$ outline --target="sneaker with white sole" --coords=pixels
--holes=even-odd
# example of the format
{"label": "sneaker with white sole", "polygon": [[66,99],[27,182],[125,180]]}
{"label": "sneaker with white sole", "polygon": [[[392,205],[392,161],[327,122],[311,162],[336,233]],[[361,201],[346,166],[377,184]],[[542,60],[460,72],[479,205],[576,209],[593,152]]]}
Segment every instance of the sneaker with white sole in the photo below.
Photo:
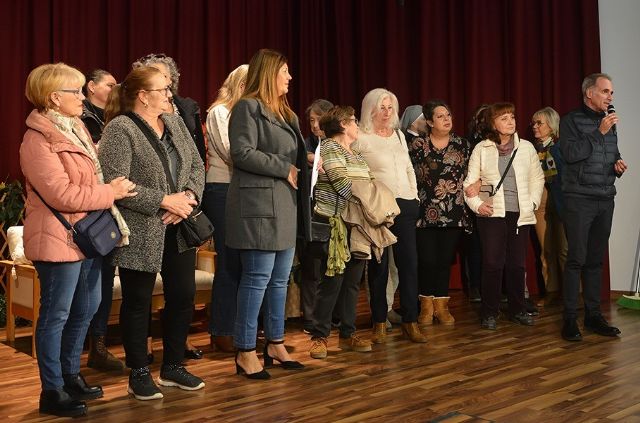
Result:
{"label": "sneaker with white sole", "polygon": [[144,367],[137,369],[132,369],[129,378],[129,384],[127,389],[128,393],[132,394],[136,399],[144,401],[149,400],[159,399],[163,398],[163,394],[153,381],[148,367]]}
{"label": "sneaker with white sole", "polygon": [[184,390],[192,391],[202,389],[205,385],[204,381],[200,378],[190,373],[180,364],[174,364],[172,365],[163,365],[161,369],[160,376],[158,379],[158,383],[162,386],[173,387],[177,387]]}

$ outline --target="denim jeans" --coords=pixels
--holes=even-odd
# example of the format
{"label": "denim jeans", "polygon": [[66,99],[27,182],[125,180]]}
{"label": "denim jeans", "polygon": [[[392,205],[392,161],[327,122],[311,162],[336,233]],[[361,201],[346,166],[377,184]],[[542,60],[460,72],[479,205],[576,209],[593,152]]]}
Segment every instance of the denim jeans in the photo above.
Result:
{"label": "denim jeans", "polygon": [[214,225],[214,242],[217,255],[214,280],[211,299],[211,317],[209,331],[213,336],[232,336],[234,332],[234,325],[236,313],[236,299],[240,274],[240,259],[238,250],[225,246],[225,215],[226,197],[229,183],[206,183],[201,208]]}
{"label": "denim jeans", "polygon": [[236,347],[243,350],[255,349],[257,332],[257,319],[262,305],[264,331],[267,340],[281,340],[284,336],[284,317],[287,289],[295,248],[278,251],[246,250],[241,250],[240,254],[242,270],[237,297],[237,311],[235,324],[234,341]]}
{"label": "denim jeans", "polygon": [[64,386],[62,375],[80,373],[80,357],[89,324],[100,303],[101,297],[100,283],[102,258],[97,258],[74,262],[34,262],[40,281],[40,311],[35,336],[38,366],[43,390],[51,390]]}
{"label": "denim jeans", "polygon": [[102,260],[101,273],[101,302],[90,324],[88,332],[90,336],[107,336],[108,321],[111,309],[113,294],[115,271],[115,267],[110,264],[108,258],[106,257]]}

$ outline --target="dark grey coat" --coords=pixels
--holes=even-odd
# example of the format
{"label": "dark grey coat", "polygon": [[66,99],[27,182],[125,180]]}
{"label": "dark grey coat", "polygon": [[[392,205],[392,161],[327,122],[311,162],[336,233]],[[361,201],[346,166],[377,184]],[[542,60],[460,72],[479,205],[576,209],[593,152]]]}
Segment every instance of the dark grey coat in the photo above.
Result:
{"label": "dark grey coat", "polygon": [[[306,163],[306,152],[303,139],[296,121],[290,124],[278,120],[260,101],[253,99],[242,99],[232,109],[229,128],[230,152],[234,167],[227,196],[226,211],[226,244],[233,248],[278,251],[295,247],[297,233],[308,241],[310,237],[310,217],[308,183],[308,167]],[[298,177],[298,190],[293,189],[287,180],[291,164],[300,169]]]}
{"label": "dark grey coat", "polygon": [[[138,196],[120,200],[116,202],[131,232],[129,246],[114,249],[112,264],[129,269],[155,273],[161,270],[164,245],[165,226],[162,222],[161,217],[165,211],[159,207],[164,196],[171,193],[161,161],[144,134],[129,117],[122,115],[115,118],[105,126],[99,148],[99,158],[103,171],[106,184],[119,176],[125,176],[137,185]],[[204,186],[203,164],[195,145],[181,117],[171,114],[163,114],[161,118],[170,134],[178,154],[177,179],[177,187],[180,191],[188,189],[194,192],[200,202]],[[188,249],[178,230],[178,247],[181,252]]]}

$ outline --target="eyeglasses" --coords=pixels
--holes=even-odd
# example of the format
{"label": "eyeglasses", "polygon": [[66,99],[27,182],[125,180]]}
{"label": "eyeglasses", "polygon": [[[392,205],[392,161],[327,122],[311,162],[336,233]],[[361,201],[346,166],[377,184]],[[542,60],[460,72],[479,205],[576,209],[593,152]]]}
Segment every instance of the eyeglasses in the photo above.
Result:
{"label": "eyeglasses", "polygon": [[531,123],[532,127],[541,126],[542,126],[546,123],[540,120],[536,120]]}
{"label": "eyeglasses", "polygon": [[355,118],[351,118],[347,120],[349,121],[353,121],[357,126],[359,122],[357,118],[353,117]]}
{"label": "eyeglasses", "polygon": [[168,95],[171,89],[171,86],[166,86],[168,87],[156,89],[142,90],[141,91],[151,92],[156,91],[160,93],[165,96],[169,96]]}
{"label": "eyeglasses", "polygon": [[77,89],[61,89],[56,91],[61,92],[72,93],[77,98],[81,98],[79,97],[83,96],[82,89],[81,88]]}

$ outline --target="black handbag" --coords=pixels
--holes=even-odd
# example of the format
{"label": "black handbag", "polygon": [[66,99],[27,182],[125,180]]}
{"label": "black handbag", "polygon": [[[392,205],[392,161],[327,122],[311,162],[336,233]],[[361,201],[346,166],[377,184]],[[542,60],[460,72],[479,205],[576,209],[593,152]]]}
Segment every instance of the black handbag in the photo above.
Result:
{"label": "black handbag", "polygon": [[34,191],[47,207],[51,210],[54,215],[72,235],[74,241],[85,257],[90,258],[102,257],[110,253],[118,244],[122,236],[117,224],[109,209],[98,210],[90,212],[82,219],[72,226],[59,212],[51,207],[34,188]]}
{"label": "black handbag", "polygon": [[[198,208],[194,208],[189,216],[179,223],[180,231],[188,247],[192,248],[199,247],[210,239],[214,232],[214,226],[204,213]],[[164,155],[159,151],[159,147],[154,139],[156,138],[149,128],[134,113],[130,112],[125,114],[136,124],[146,137],[162,163],[165,173],[166,178],[173,193],[178,192],[170,172],[168,163]]]}

